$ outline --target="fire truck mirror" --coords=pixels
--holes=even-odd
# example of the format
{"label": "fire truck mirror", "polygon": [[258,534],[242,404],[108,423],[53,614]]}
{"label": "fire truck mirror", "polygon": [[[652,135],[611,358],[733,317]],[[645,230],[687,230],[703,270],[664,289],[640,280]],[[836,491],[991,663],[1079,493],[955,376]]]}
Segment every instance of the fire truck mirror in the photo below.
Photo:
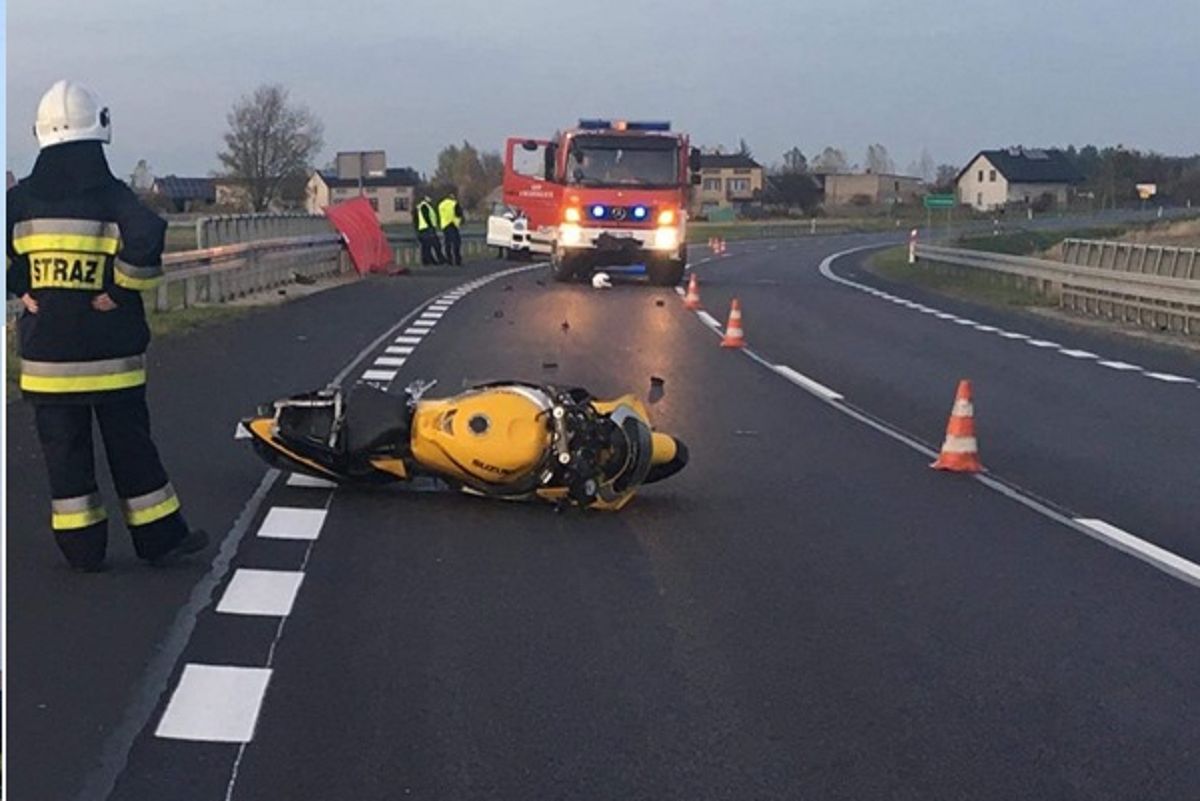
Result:
{"label": "fire truck mirror", "polygon": [[555,181],[556,169],[557,145],[552,143],[545,148],[544,155],[544,166],[543,175],[546,181]]}
{"label": "fire truck mirror", "polygon": [[522,144],[522,148],[527,151],[536,151],[539,147],[539,143],[533,140],[525,140]]}
{"label": "fire truck mirror", "polygon": [[[697,173],[701,172],[701,157],[700,150],[694,147],[690,149],[689,156],[689,167],[692,172]],[[693,180],[693,183],[698,183],[698,181]]]}

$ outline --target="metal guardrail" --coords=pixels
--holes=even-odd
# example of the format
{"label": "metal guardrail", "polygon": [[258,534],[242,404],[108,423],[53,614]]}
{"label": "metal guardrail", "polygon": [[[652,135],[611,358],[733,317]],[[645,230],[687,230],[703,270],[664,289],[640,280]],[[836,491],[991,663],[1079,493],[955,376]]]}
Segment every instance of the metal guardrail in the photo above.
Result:
{"label": "metal guardrail", "polygon": [[[199,305],[224,303],[258,293],[275,290],[292,283],[305,282],[353,271],[353,267],[340,235],[331,232],[318,235],[289,237],[217,246],[198,250],[169,253],[163,256],[164,278],[154,290],[152,309],[160,312]],[[419,246],[414,236],[390,235],[396,266],[419,265]],[[463,236],[463,257],[475,257],[487,250],[482,233]],[[10,299],[6,306],[6,318],[11,321],[22,311],[20,299]]]}
{"label": "metal guardrail", "polygon": [[[1181,261],[1172,257],[1170,273],[1131,271],[1120,268],[1135,262],[1085,254],[1112,252],[1112,247],[1088,250],[1082,244],[1065,247],[1065,255],[1083,262],[1058,261],[964,249],[918,244],[916,249],[917,257],[938,262],[981,269],[1010,276],[1034,291],[1057,299],[1062,307],[1083,313],[1137,324],[1161,330],[1200,335],[1200,263],[1193,255]],[[1187,274],[1176,274],[1176,264],[1188,264]],[[1151,246],[1125,246],[1133,248],[1162,249]],[[1166,264],[1160,259],[1155,259],[1154,265]],[[1084,244],[1088,240],[1065,240]],[[1106,243],[1111,246],[1124,243]]]}
{"label": "metal guardrail", "polygon": [[201,250],[226,245],[303,236],[315,236],[332,233],[332,227],[324,215],[314,215],[298,213],[281,213],[277,214],[247,214],[206,216],[195,220],[196,247]]}

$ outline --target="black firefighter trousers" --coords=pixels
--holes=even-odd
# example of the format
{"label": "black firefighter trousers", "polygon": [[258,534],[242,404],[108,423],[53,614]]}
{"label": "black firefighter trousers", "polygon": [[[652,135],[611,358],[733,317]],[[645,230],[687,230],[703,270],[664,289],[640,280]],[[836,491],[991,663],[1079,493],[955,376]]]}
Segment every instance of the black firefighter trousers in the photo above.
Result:
{"label": "black firefighter trousers", "polygon": [[107,515],[95,479],[92,420],[94,415],[104,442],[106,457],[137,556],[150,561],[172,549],[187,533],[187,526],[179,510],[179,503],[163,467],[151,435],[149,413],[143,390],[121,394],[121,398],[88,404],[36,403],[35,408],[36,426],[48,470],[52,499],[52,526],[57,544],[72,567],[83,569],[95,568],[103,562],[107,543]]}

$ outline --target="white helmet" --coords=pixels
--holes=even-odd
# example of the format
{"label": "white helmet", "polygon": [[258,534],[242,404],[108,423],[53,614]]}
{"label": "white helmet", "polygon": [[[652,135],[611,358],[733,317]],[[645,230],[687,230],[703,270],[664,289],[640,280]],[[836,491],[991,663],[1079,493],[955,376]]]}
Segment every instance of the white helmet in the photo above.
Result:
{"label": "white helmet", "polygon": [[111,124],[108,110],[88,88],[76,82],[60,79],[45,93],[39,102],[34,130],[40,148],[44,149],[51,146],[69,142],[91,140],[111,143]]}

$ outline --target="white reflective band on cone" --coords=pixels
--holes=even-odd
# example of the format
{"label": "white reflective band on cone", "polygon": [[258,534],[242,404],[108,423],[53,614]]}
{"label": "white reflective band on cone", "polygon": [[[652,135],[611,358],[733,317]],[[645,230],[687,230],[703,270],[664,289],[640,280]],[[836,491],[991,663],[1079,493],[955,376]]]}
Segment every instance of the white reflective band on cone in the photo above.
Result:
{"label": "white reflective band on cone", "polygon": [[975,437],[965,437],[948,435],[943,445],[942,451],[946,453],[973,453],[977,452],[977,442]]}

